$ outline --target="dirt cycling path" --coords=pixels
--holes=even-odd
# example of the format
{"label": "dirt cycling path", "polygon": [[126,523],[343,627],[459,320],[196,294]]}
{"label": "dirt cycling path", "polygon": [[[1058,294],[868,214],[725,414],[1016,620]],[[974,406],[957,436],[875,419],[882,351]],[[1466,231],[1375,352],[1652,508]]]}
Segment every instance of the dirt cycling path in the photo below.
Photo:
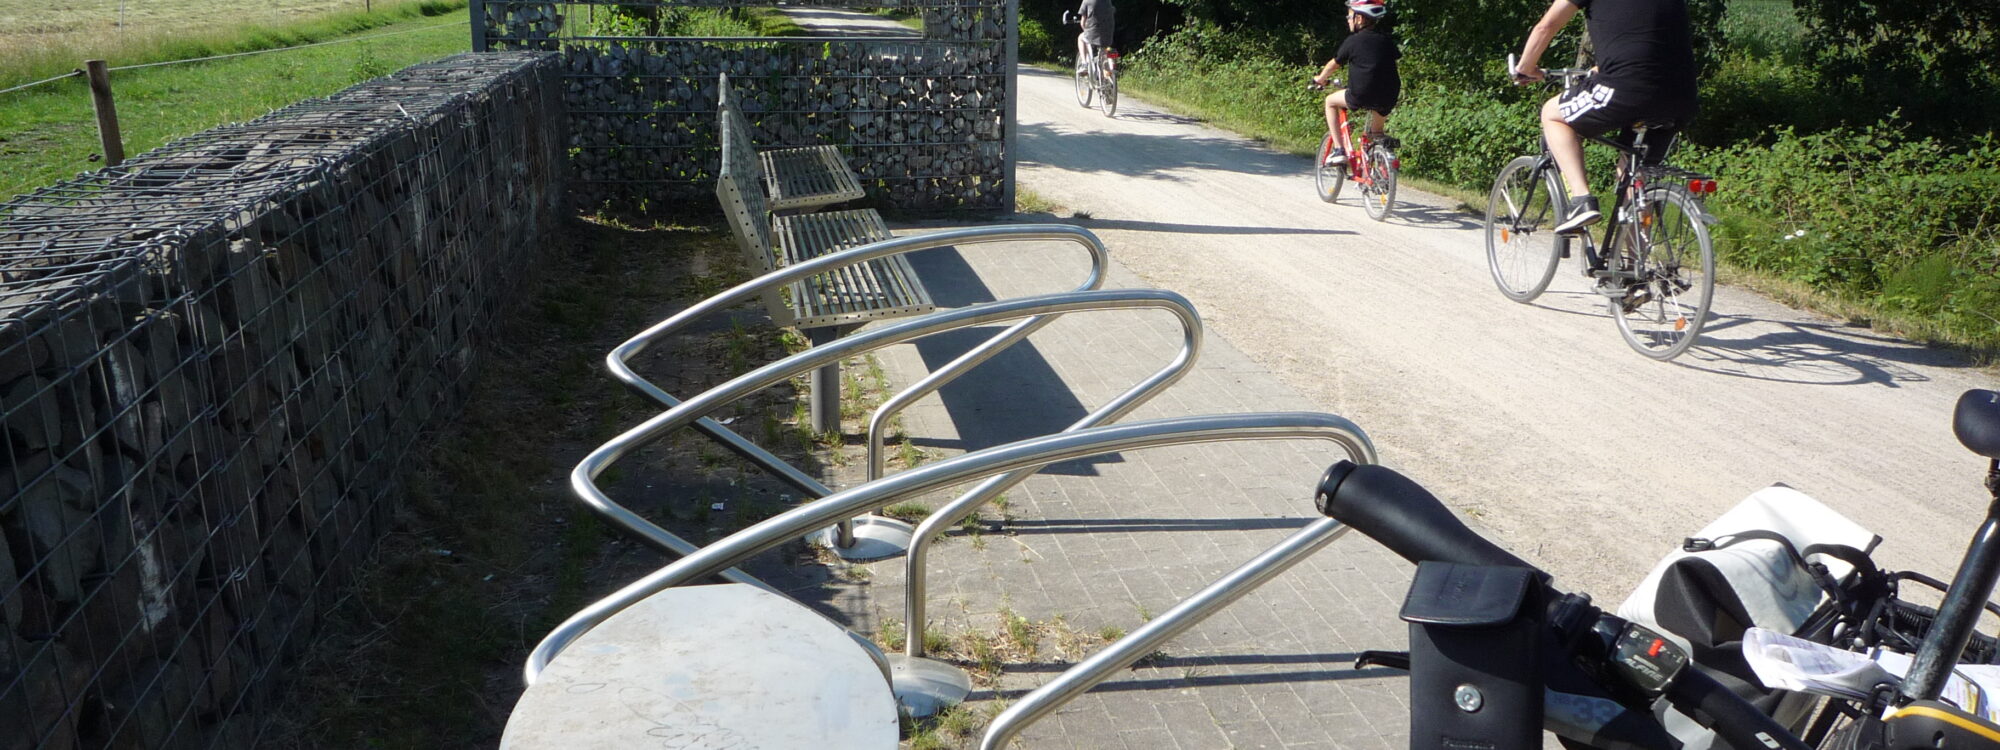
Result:
{"label": "dirt cycling path", "polygon": [[1398,215],[1385,224],[1371,221],[1351,198],[1328,206],[1313,196],[1308,162],[1126,98],[1116,119],[1078,107],[1066,77],[1023,67],[1019,146],[1023,186],[1075,212],[1106,239],[1116,260],[1152,283],[1193,299],[1213,334],[1222,336],[1325,409],[1354,419],[1375,437],[1385,463],[1406,471],[1499,535],[1503,543],[1569,581],[1616,603],[1660,555],[1747,494],[1776,481],[1799,488],[1887,538],[1878,560],[1948,576],[1985,507],[1982,461],[1960,448],[1949,432],[1950,409],[1963,389],[1996,386],[1994,377],[1948,355],[1782,306],[1748,291],[1719,287],[1713,319],[1700,346],[1671,364],[1647,360],[1626,348],[1600,300],[1566,264],[1551,291],[1531,306],[1506,301],[1492,287],[1475,218],[1448,210],[1444,199],[1404,190]]}

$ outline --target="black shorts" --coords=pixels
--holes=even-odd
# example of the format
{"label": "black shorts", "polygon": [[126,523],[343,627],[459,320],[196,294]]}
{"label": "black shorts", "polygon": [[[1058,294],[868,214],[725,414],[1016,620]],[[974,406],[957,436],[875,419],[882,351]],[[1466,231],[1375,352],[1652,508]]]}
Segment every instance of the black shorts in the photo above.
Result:
{"label": "black shorts", "polygon": [[1350,110],[1369,110],[1377,112],[1387,117],[1396,106],[1395,98],[1357,96],[1353,89],[1348,89],[1344,94]]}
{"label": "black shorts", "polygon": [[1692,101],[1683,102],[1666,99],[1645,91],[1637,91],[1606,80],[1594,73],[1561,95],[1558,101],[1559,114],[1579,135],[1601,136],[1615,129],[1627,129],[1617,140],[1629,147],[1636,136],[1628,129],[1634,124],[1650,121],[1672,123],[1669,127],[1648,128],[1645,161],[1650,164],[1660,163],[1679,131],[1691,122],[1698,108]]}

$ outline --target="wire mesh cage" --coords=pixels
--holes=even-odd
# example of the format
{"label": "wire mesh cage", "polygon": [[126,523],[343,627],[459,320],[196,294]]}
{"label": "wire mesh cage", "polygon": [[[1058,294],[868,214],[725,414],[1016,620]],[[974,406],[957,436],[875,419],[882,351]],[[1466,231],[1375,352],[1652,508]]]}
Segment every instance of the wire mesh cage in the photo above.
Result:
{"label": "wire mesh cage", "polygon": [[187,139],[0,205],[0,497],[0,748],[252,747],[282,674],[310,641],[322,611],[386,528],[400,465],[425,429],[460,400],[477,339],[560,204],[562,144],[559,61],[547,54],[511,53],[450,57]]}
{"label": "wire mesh cage", "polygon": [[[812,5],[897,8],[919,17],[923,28],[903,38],[672,36],[672,25],[658,22],[659,13],[774,8],[770,1],[654,2],[484,0],[475,9],[475,36],[494,48],[555,49],[565,56],[564,94],[570,113],[572,188],[581,204],[641,206],[705,200],[712,190],[720,162],[717,129],[717,77],[728,72],[741,97],[758,147],[841,145],[877,206],[926,211],[1011,210],[1014,20],[1006,0],[921,0],[917,2],[821,2]],[[634,19],[639,23],[607,23],[605,18]]]}

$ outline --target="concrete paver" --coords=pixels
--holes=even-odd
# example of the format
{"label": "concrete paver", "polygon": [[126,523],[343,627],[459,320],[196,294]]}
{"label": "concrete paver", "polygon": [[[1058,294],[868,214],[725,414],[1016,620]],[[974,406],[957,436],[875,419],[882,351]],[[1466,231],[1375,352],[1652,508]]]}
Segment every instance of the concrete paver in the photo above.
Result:
{"label": "concrete paver", "polygon": [[[1125,453],[1044,472],[1009,493],[1004,530],[973,539],[957,534],[933,549],[929,601],[935,625],[951,633],[971,627],[993,633],[994,613],[1004,608],[1038,623],[1061,617],[1079,632],[1095,633],[1108,625],[1128,632],[1314,519],[1311,492],[1325,466],[1345,455],[1330,444],[1303,441],[1210,444]],[[1399,718],[1364,719],[1365,711],[1400,706],[1407,682],[1394,671],[1350,669],[1354,653],[1366,648],[1401,648],[1405,637],[1395,614],[1411,568],[1362,537],[1349,535],[1172,642],[1161,657],[1105,683],[1023,733],[1027,747],[1196,748],[1322,746],[1385,748],[1407,744]],[[945,455],[1055,430],[1154,373],[1180,348],[1179,326],[1169,315],[1141,311],[1074,315],[1058,321],[1018,347],[1017,357],[998,359],[905,412],[907,432]],[[1086,268],[1079,252],[1063,245],[1034,245],[930,251],[913,260],[942,300],[994,299],[1063,289]],[[1209,337],[1192,373],[1125,421],[1213,413],[1312,409],[1312,404],[1219,338]],[[903,563],[895,560],[871,564],[870,618],[900,618]],[[889,381],[906,385],[946,356],[915,345],[879,354]],[[996,689],[974,693],[978,700],[1015,697],[1059,673],[1063,664],[1010,672]],[[1145,286],[1134,274],[1114,265],[1106,288]],[[1041,407],[1053,400],[1078,413],[1053,416]]]}

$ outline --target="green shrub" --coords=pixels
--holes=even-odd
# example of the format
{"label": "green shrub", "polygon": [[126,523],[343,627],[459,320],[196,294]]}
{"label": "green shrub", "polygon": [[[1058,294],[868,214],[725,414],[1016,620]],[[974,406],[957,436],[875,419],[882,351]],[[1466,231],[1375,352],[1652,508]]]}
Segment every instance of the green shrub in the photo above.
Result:
{"label": "green shrub", "polygon": [[1680,161],[1709,170],[1723,180],[1723,190],[1709,200],[1711,208],[1726,219],[1718,234],[1725,261],[1769,272],[1843,297],[1871,300],[1884,310],[1926,317],[1944,328],[1954,340],[2000,343],[2000,211],[2000,143],[1989,135],[1960,150],[1933,139],[1909,136],[1905,124],[1893,119],[1862,128],[1838,128],[1806,135],[1782,128],[1769,147],[1745,144],[1719,149],[1690,149]]}
{"label": "green shrub", "polygon": [[1018,51],[1021,60],[1028,62],[1052,62],[1059,59],[1058,48],[1054,38],[1042,24],[1031,18],[1023,16],[1019,20],[1019,43]]}

